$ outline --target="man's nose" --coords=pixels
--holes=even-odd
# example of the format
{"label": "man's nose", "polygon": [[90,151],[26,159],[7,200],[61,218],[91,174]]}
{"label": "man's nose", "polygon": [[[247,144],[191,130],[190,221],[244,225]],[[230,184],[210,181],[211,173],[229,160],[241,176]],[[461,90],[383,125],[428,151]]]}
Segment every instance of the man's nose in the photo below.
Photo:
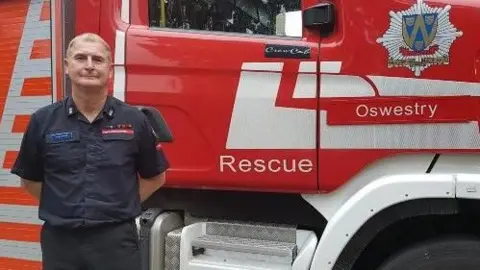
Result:
{"label": "man's nose", "polygon": [[93,64],[92,58],[93,57],[89,56],[87,58],[87,66],[85,66],[89,69],[92,69],[94,67]]}

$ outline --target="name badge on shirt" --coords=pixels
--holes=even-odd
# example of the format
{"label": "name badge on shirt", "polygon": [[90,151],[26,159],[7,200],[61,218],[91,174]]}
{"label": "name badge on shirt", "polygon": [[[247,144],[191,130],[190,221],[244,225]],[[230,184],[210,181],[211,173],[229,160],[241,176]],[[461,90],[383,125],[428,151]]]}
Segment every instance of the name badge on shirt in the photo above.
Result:
{"label": "name badge on shirt", "polygon": [[46,136],[46,143],[50,144],[59,143],[69,142],[78,141],[79,139],[78,132],[74,131],[63,131],[61,132],[47,133]]}

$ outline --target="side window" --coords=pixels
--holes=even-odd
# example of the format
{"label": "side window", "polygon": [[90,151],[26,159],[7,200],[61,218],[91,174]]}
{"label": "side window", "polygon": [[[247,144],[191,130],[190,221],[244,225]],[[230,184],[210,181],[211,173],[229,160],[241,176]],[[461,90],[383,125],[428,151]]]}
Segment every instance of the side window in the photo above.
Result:
{"label": "side window", "polygon": [[301,0],[149,0],[149,13],[150,27],[177,29],[185,29],[209,31],[264,35],[287,36],[293,36],[297,37],[301,36],[301,29],[302,25],[301,16]]}

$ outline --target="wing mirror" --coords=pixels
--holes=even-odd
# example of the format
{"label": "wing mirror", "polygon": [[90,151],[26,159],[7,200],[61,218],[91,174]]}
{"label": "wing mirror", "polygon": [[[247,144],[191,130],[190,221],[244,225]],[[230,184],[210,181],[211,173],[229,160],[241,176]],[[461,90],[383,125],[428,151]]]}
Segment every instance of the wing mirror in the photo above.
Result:
{"label": "wing mirror", "polygon": [[152,107],[142,106],[137,108],[141,111],[141,112],[145,114],[150,124],[153,133],[157,139],[158,142],[172,142],[173,140],[173,136],[166,122],[160,112],[156,109]]}
{"label": "wing mirror", "polygon": [[299,9],[299,11],[292,11],[281,13],[276,16],[276,35],[280,36],[295,37],[302,37],[302,13]]}

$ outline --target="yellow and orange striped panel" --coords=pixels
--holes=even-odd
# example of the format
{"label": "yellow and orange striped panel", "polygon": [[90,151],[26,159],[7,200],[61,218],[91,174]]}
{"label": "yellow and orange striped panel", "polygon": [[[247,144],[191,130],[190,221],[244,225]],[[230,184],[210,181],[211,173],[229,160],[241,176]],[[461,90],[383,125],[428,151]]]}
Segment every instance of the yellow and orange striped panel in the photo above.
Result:
{"label": "yellow and orange striped panel", "polygon": [[30,118],[31,113],[44,106],[52,103],[52,82],[51,23],[50,0],[2,0],[0,4],[0,64],[0,119],[0,265],[0,269],[36,270],[41,269],[41,252],[39,243],[41,222],[38,218],[38,202],[21,188],[19,178],[9,173],[15,160],[23,134]]}

